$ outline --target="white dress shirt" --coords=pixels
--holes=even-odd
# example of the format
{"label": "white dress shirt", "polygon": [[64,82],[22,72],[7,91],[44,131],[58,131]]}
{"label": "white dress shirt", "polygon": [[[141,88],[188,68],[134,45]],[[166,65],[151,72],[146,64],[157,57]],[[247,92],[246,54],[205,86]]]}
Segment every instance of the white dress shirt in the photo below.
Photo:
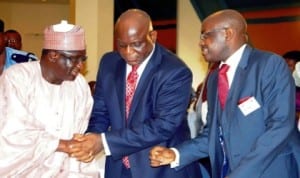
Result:
{"label": "white dress shirt", "polygon": [[[149,55],[139,66],[137,70],[138,76],[137,82],[136,85],[138,85],[139,80],[145,68],[149,61],[152,56],[155,49],[155,44],[153,48],[153,49]],[[105,133],[101,133],[102,141],[104,147],[104,151],[106,156],[110,156],[111,154],[109,147],[107,143],[106,136],[105,138]],[[126,79],[131,71],[132,67],[132,66],[128,64],[126,64]]]}
{"label": "white dress shirt", "polygon": [[[227,76],[229,84],[229,90],[232,84],[235,73],[235,72],[240,61],[243,53],[246,46],[246,44],[244,44],[224,62],[221,62],[219,66],[223,65],[221,64],[226,64],[230,66],[230,67],[226,74],[227,74]],[[179,159],[180,161],[180,155],[179,151],[175,148],[171,148],[175,153],[176,157],[174,161],[170,164],[171,168],[174,168],[180,165]]]}

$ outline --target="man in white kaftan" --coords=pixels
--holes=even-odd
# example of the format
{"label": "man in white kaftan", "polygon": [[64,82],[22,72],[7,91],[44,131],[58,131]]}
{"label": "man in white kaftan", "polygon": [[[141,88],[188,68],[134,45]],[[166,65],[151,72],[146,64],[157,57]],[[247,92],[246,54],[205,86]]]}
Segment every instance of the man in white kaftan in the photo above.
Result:
{"label": "man in white kaftan", "polygon": [[[0,113],[1,117],[0,122],[0,177],[27,178],[72,178],[80,178],[99,177],[99,173],[94,166],[93,162],[89,164],[80,162],[70,156],[65,152],[58,149],[63,141],[71,141],[75,133],[84,133],[87,127],[92,107],[93,101],[89,87],[83,76],[78,71],[82,63],[81,59],[76,61],[79,54],[85,55],[85,51],[78,54],[73,51],[69,54],[76,54],[76,56],[71,56],[73,65],[69,64],[65,56],[54,50],[56,46],[50,44],[50,52],[43,54],[41,61],[27,63],[17,64],[6,70],[0,78]],[[59,79],[58,83],[51,82]],[[67,70],[66,74],[61,72]]]}

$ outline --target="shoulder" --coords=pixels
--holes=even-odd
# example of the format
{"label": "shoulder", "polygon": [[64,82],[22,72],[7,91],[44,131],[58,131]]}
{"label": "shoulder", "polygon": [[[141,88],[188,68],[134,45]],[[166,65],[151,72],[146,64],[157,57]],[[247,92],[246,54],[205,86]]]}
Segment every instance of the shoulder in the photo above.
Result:
{"label": "shoulder", "polygon": [[2,74],[6,81],[7,81],[14,85],[19,86],[24,86],[22,87],[30,86],[34,79],[35,81],[39,75],[40,76],[41,76],[40,72],[40,68],[39,63],[37,60],[36,62],[24,63],[15,64],[4,71],[3,74]]}
{"label": "shoulder", "polygon": [[7,57],[8,58],[11,60],[13,60],[18,63],[25,62],[33,61],[37,61],[39,59],[32,53],[20,50],[17,50],[12,48],[6,47],[6,51]]}
{"label": "shoulder", "polygon": [[6,70],[5,71],[6,74],[9,75],[13,76],[15,75],[28,76],[37,75],[35,74],[40,73],[40,68],[39,61],[33,61],[35,62],[26,63],[22,63],[16,64],[12,66]]}
{"label": "shoulder", "polygon": [[274,62],[278,64],[278,63],[283,64],[284,64],[285,61],[284,60],[281,56],[273,52],[269,51],[262,50],[254,48],[253,48],[250,56],[251,58],[251,60],[256,60],[257,62],[268,63],[274,63]]}
{"label": "shoulder", "polygon": [[273,52],[269,51],[262,50],[250,47],[251,46],[247,46],[243,54],[241,62],[240,61],[240,66],[244,68],[244,67],[247,68],[251,66],[251,68],[255,68],[256,65],[257,69],[271,70],[275,70],[279,68],[281,68],[288,71],[287,65],[283,58],[279,55]]}
{"label": "shoulder", "polygon": [[[153,55],[161,58],[160,64],[159,64],[161,68],[162,68],[166,71],[183,70],[191,72],[189,68],[184,61],[175,54],[162,46],[158,44],[156,46],[155,52]],[[154,54],[157,53],[159,54]]]}
{"label": "shoulder", "polygon": [[115,63],[117,61],[122,59],[118,52],[114,51],[113,52],[109,52],[104,54],[101,58],[100,64],[101,63]]}
{"label": "shoulder", "polygon": [[279,55],[275,53],[268,51],[261,50],[257,49],[253,49],[249,58],[249,64],[251,68],[251,71],[255,72],[259,76],[265,80],[281,80],[290,81],[292,80],[292,76],[287,64],[283,58]]}
{"label": "shoulder", "polygon": [[103,66],[115,67],[118,62],[119,64],[119,61],[124,61],[117,51],[112,51],[114,52],[108,52],[104,54],[102,55],[104,56],[101,56],[99,64],[99,68]]}
{"label": "shoulder", "polygon": [[98,70],[99,71],[106,73],[109,73],[114,71],[119,70],[120,67],[124,64],[126,64],[125,60],[123,59],[117,51],[112,51],[114,52],[110,52],[106,53],[101,57],[99,65]]}

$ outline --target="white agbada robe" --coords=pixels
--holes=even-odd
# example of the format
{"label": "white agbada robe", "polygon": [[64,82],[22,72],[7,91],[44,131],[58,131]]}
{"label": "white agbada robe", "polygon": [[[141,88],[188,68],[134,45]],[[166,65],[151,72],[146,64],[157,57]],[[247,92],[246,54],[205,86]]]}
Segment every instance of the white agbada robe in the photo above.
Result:
{"label": "white agbada robe", "polygon": [[70,158],[67,154],[54,151],[58,148],[59,139],[71,139],[74,133],[84,133],[87,127],[92,107],[93,101],[89,87],[83,76],[79,74],[74,81],[65,81],[60,85],[49,84],[42,76],[39,62],[34,62],[14,65],[3,73],[0,80],[0,134],[0,177],[32,178],[69,177],[75,178],[80,177],[84,178],[93,177],[99,177],[83,173],[86,167],[91,165],[79,162],[74,158]]}

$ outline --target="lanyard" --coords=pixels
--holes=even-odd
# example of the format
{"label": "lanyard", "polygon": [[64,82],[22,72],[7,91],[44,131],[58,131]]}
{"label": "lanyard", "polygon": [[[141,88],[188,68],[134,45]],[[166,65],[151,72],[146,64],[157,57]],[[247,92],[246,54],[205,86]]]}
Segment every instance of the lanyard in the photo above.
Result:
{"label": "lanyard", "polygon": [[221,178],[225,178],[228,172],[229,166],[228,159],[226,155],[225,145],[224,140],[222,127],[221,127],[219,123],[219,141],[222,148],[223,156],[223,160],[221,174]]}

